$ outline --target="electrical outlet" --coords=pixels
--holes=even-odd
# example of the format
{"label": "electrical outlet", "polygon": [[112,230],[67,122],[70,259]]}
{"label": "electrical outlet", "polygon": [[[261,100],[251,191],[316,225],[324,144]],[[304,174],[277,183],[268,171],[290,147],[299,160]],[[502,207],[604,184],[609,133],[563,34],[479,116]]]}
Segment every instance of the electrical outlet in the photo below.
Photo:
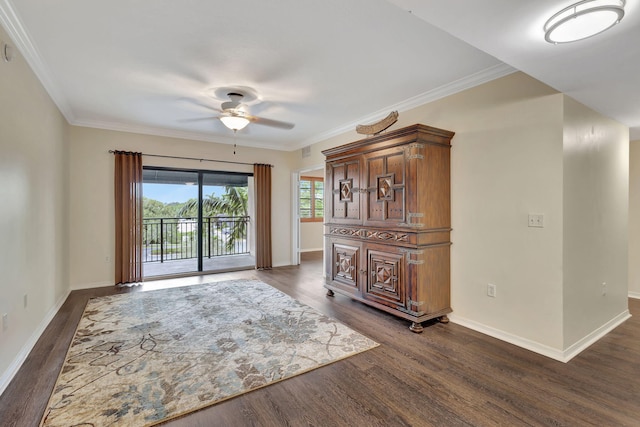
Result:
{"label": "electrical outlet", "polygon": [[602,282],[602,296],[606,296],[607,292],[607,284],[606,282]]}
{"label": "electrical outlet", "polygon": [[544,214],[538,214],[530,213],[528,216],[528,227],[532,227],[543,228],[544,226]]}
{"label": "electrical outlet", "polygon": [[112,260],[111,259],[110,256],[105,256],[105,262],[108,263]]}
{"label": "electrical outlet", "polygon": [[24,294],[23,297],[23,307],[26,308],[27,308],[28,304],[28,294]]}
{"label": "electrical outlet", "polygon": [[7,331],[8,327],[8,315],[9,314],[5,313],[3,314],[2,315],[2,328],[3,332],[6,331]]}
{"label": "electrical outlet", "polygon": [[490,297],[496,297],[496,286],[493,284],[488,284],[487,287],[487,295]]}

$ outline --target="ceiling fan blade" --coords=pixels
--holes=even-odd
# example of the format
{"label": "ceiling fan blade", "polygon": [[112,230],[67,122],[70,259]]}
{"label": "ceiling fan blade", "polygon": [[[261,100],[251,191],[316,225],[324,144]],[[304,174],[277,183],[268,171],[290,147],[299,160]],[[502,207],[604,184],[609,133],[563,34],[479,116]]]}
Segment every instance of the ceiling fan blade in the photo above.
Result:
{"label": "ceiling fan blade", "polygon": [[219,117],[216,116],[207,116],[209,117],[189,118],[181,119],[177,119],[178,122],[189,122],[208,121],[213,121]]}
{"label": "ceiling fan blade", "polygon": [[263,118],[262,117],[252,116],[247,115],[246,117],[253,123],[266,126],[289,130],[296,126],[292,123]]}
{"label": "ceiling fan blade", "polygon": [[181,98],[180,100],[181,102],[185,102],[196,106],[204,108],[208,110],[214,111],[218,113],[222,111],[218,108],[214,106],[209,105],[205,103],[192,98]]}

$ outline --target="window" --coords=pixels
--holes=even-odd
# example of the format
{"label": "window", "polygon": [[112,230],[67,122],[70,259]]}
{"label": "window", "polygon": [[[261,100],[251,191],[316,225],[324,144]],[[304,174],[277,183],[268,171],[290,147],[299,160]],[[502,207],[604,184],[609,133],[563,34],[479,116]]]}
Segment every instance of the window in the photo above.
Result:
{"label": "window", "polygon": [[324,185],[323,178],[313,177],[301,177],[300,180],[299,199],[300,209],[299,207],[300,221],[303,222],[323,222],[324,198]]}

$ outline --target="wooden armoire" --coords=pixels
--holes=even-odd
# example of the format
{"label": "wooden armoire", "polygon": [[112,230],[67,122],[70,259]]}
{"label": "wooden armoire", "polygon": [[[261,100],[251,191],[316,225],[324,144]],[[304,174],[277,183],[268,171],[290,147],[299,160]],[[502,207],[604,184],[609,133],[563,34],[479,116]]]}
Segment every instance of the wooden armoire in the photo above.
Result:
{"label": "wooden armoire", "polygon": [[417,124],[322,151],[326,158],[325,202],[325,231],[326,287],[330,296],[337,292],[411,321],[410,329],[415,332],[422,332],[422,322],[436,318],[446,323],[450,312],[450,142],[454,132]]}

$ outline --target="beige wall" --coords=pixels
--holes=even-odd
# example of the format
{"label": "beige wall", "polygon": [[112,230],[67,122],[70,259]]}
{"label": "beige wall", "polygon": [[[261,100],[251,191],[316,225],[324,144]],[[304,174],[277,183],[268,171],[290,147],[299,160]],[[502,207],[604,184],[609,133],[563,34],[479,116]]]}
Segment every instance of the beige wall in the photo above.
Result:
{"label": "beige wall", "polygon": [[[408,122],[421,122],[457,132],[452,142],[452,305],[455,321],[518,344],[552,356],[562,349],[562,200],[562,113],[561,94],[523,74],[517,73],[417,109],[407,118]],[[529,228],[528,213],[541,213],[545,215],[545,228]],[[497,287],[496,298],[487,297],[487,286],[490,282]]]}
{"label": "beige wall", "polygon": [[[68,154],[66,122],[20,54],[16,52],[13,62],[0,61],[0,190],[0,214],[0,314],[7,314],[6,331],[0,326],[0,394],[68,294],[67,248],[68,214],[67,162]],[[5,32],[0,27],[0,40],[10,41]],[[27,307],[23,305],[27,294]]]}
{"label": "beige wall", "polygon": [[628,268],[629,280],[629,296],[635,298],[640,298],[640,140],[630,142],[629,157],[629,233],[629,252],[628,256],[629,262]]}
{"label": "beige wall", "polygon": [[[611,210],[626,210],[624,196],[626,167],[614,171],[612,160],[624,162],[624,127],[566,99],[564,95],[522,73],[508,76],[402,113],[393,130],[416,122],[457,132],[452,141],[452,304],[454,321],[557,359],[567,360],[572,344],[590,337],[615,316],[625,310],[620,298],[627,269],[623,217]],[[601,272],[611,279],[608,298],[598,300],[572,292],[579,289],[572,276],[583,262],[589,263],[606,249],[598,247],[592,253],[576,255],[569,270],[570,282],[565,287],[563,262],[570,257],[564,249],[564,225],[572,219],[563,210],[585,209],[590,217],[603,213],[601,205],[580,204],[578,199],[570,195],[565,202],[565,177],[576,178],[592,172],[571,164],[565,169],[570,141],[565,144],[565,117],[573,127],[593,122],[608,136],[601,142],[609,153],[590,158],[596,168],[604,168],[599,176],[606,179],[598,188],[611,190],[612,195],[605,198],[614,204],[606,213],[613,223],[614,235],[607,242],[606,250],[614,252],[604,258],[622,257]],[[361,138],[354,132],[349,132],[311,146],[311,156],[300,161],[299,169],[323,161],[321,150]],[[527,223],[528,213],[544,213],[545,228],[530,228]],[[583,304],[592,320],[580,326],[577,314]],[[497,286],[497,297],[486,296],[489,282]],[[572,231],[565,235],[570,245],[577,242],[576,234]],[[567,303],[566,298],[576,299]]]}
{"label": "beige wall", "polygon": [[[233,156],[233,148],[229,145],[152,136],[79,127],[70,127],[70,191],[71,195],[70,210],[70,282],[72,289],[114,285],[114,270],[113,263],[114,245],[113,156],[107,152],[112,149],[135,151],[151,154],[190,157],[252,163],[256,162],[273,164],[272,177],[272,214],[273,266],[289,265],[291,260],[290,235],[290,181],[292,154],[280,151],[238,147],[237,154]],[[251,166],[149,157],[143,157],[143,165],[198,169],[252,172]]]}
{"label": "beige wall", "polygon": [[323,242],[323,222],[300,222],[300,251],[304,252],[322,250],[324,245]]}
{"label": "beige wall", "polygon": [[[515,74],[503,81],[497,81],[457,98],[457,102],[467,105],[465,113],[451,129],[457,132],[452,151],[452,252],[453,308],[464,323],[488,329],[496,335],[505,334],[506,338],[520,339],[533,345],[558,349],[562,347],[561,314],[562,272],[561,267],[561,152],[562,134],[560,96],[549,88],[522,74]],[[528,213],[541,213],[545,215],[545,228],[528,228]],[[497,287],[496,298],[487,297],[487,286],[490,282]],[[452,115],[457,108],[454,104],[449,107]]]}
{"label": "beige wall", "polygon": [[564,96],[564,204],[563,266],[564,276],[564,348],[575,345],[598,328],[620,317],[628,316],[628,259],[629,139],[628,128],[591,110],[568,97]]}

